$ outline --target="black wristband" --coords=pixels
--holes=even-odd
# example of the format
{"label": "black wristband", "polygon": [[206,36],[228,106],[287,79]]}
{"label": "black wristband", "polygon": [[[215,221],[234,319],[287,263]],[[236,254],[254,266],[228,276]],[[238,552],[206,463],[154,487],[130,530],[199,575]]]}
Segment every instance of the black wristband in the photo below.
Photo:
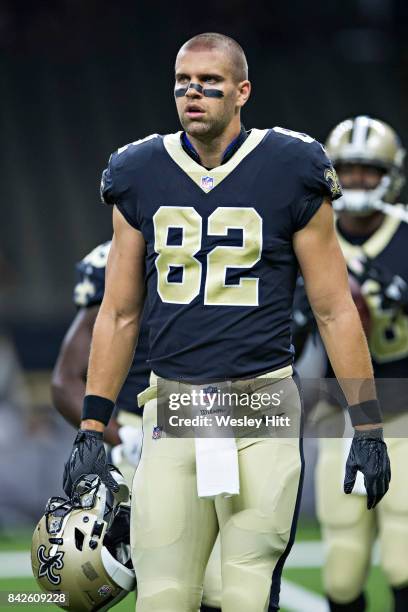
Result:
{"label": "black wristband", "polygon": [[82,420],[90,419],[100,421],[106,426],[108,424],[112,414],[114,406],[114,402],[106,398],[94,395],[86,395],[83,402]]}
{"label": "black wristband", "polygon": [[380,427],[378,428],[366,430],[355,430],[354,437],[354,438],[366,440],[364,439],[367,439],[371,440],[376,439],[383,440],[383,429],[384,428]]}
{"label": "black wristband", "polygon": [[382,415],[380,406],[378,400],[374,399],[350,406],[349,407],[349,411],[351,422],[353,426],[360,425],[368,425],[377,424],[382,422]]}

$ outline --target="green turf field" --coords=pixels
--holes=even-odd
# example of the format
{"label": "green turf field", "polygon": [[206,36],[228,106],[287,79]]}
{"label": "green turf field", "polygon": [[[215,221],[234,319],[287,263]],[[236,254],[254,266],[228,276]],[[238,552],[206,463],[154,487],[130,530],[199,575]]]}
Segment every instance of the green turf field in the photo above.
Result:
{"label": "green turf field", "polygon": [[[371,570],[368,582],[368,588],[367,593],[369,601],[369,605],[368,612],[391,612],[391,599],[388,587],[380,568],[375,567]],[[309,590],[322,594],[322,586],[320,570],[311,568],[301,568],[297,569],[287,569],[284,573],[284,578],[302,586]]]}
{"label": "green turf field", "polygon": [[[19,533],[0,536],[0,587],[0,591],[39,591],[35,579],[28,577],[1,578],[4,573],[2,569],[8,557],[3,554],[8,551],[19,552],[29,550],[31,534],[21,532]],[[283,579],[300,588],[299,593],[322,595],[322,585],[319,567],[291,567],[284,570]],[[389,612],[391,608],[391,601],[389,591],[379,567],[373,567],[368,582],[369,612]],[[317,525],[304,523],[299,526],[297,541],[314,543],[320,540],[320,533]],[[0,611],[23,610],[57,610],[57,606],[47,605],[26,605],[21,604],[12,606],[0,606]],[[134,610],[134,596],[129,596],[114,608],[116,612],[130,612]],[[282,612],[289,612],[301,610],[298,603],[295,608],[282,606]],[[308,610],[312,609],[309,602]]]}

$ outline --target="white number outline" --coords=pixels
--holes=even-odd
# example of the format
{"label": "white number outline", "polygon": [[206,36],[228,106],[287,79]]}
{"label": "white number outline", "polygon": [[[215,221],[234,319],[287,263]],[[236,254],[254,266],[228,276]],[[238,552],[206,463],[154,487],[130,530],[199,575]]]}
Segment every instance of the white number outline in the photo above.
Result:
{"label": "white number outline", "polygon": [[121,154],[125,151],[131,146],[136,146],[153,139],[159,137],[159,134],[155,133],[148,136],[138,140],[132,142],[125,145],[117,149],[117,155]]}
{"label": "white number outline", "polygon": [[274,131],[278,133],[284,134],[303,141],[304,142],[309,144],[315,141],[315,139],[310,136],[306,134],[285,128],[279,127],[274,127],[273,130]]}

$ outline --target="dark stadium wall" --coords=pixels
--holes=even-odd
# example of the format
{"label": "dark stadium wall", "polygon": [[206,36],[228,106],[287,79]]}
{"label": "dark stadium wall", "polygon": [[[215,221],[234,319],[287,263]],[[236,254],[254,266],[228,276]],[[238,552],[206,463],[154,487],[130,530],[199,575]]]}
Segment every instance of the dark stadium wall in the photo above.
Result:
{"label": "dark stadium wall", "polygon": [[79,1],[34,4],[21,1],[1,5],[0,12],[1,89],[0,124],[3,145],[0,150],[2,173],[0,185],[3,219],[0,229],[0,253],[12,271],[13,281],[2,288],[1,321],[21,338],[23,329],[55,329],[55,341],[73,313],[71,302],[74,263],[99,242],[107,239],[111,231],[110,212],[98,202],[99,177],[111,152],[119,146],[154,132],[165,133],[179,129],[173,99],[173,61],[178,48],[187,38],[201,31],[220,31],[237,38],[247,52],[254,94],[243,114],[245,127],[283,125],[323,139],[331,127],[344,117],[358,113],[370,113],[390,122],[408,141],[407,80],[403,78],[407,66],[406,8],[403,2],[368,2],[360,1],[265,3],[236,0],[220,3],[209,1],[202,7],[176,2],[133,2],[125,0],[118,3]]}

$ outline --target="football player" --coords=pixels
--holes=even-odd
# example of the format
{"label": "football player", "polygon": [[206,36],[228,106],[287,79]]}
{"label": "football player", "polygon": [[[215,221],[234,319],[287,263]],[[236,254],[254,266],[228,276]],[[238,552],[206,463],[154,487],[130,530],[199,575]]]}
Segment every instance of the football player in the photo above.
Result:
{"label": "football player", "polygon": [[[56,408],[67,421],[76,427],[80,425],[83,398],[85,391],[86,375],[92,334],[95,321],[104,293],[106,264],[112,241],[107,241],[94,249],[76,265],[77,281],[75,285],[73,299],[78,311],[64,338],[53,373],[51,386],[53,402]],[[124,384],[116,401],[116,415],[112,416],[104,432],[104,439],[112,448],[112,462],[121,471],[130,489],[135,470],[139,462],[142,443],[142,421],[144,397],[148,396],[150,369],[147,363],[148,349],[148,325],[141,325],[136,353]],[[217,612],[220,601],[220,579],[219,546],[216,546],[210,558],[205,577],[202,612],[209,610]]]}
{"label": "football player", "polygon": [[[73,300],[78,310],[64,338],[52,376],[51,388],[54,405],[64,418],[75,427],[79,427],[80,422],[92,333],[96,317],[103,298],[105,283],[105,269],[111,241],[99,245],[94,249],[76,265],[77,281],[74,288]],[[116,401],[116,411],[105,430],[103,439],[112,447],[112,462],[121,470],[130,488],[132,482],[134,471],[139,461],[142,443],[142,409],[138,407],[137,396],[148,387],[150,371],[146,362],[147,356],[147,329],[144,325],[139,336],[137,359],[133,360],[132,366]]]}
{"label": "football player", "polygon": [[[146,305],[150,336],[151,398],[145,405],[143,420],[144,435],[142,456],[133,482],[132,553],[138,584],[137,611],[191,612],[200,606],[205,565],[220,529],[222,573],[222,609],[226,612],[278,610],[281,572],[294,538],[303,474],[300,402],[292,401],[278,407],[293,426],[291,437],[282,434],[209,440],[203,464],[198,439],[161,436],[154,392],[171,388],[191,396],[197,385],[210,383],[211,393],[225,381],[229,390],[245,389],[249,395],[259,387],[271,394],[282,387],[296,388],[290,332],[293,292],[300,263],[311,305],[337,377],[372,380],[372,369],[364,333],[348,288],[346,267],[334,231],[331,201],[342,194],[334,171],[320,144],[307,135],[281,128],[244,131],[239,116],[251,90],[244,51],[234,40],[216,33],[198,35],[183,45],[177,56],[175,70],[175,100],[183,131],[162,137],[156,134],[125,146],[112,155],[102,181],[102,197],[113,207],[114,235],[108,261],[105,294],[95,323],[81,425],[63,477],[67,492],[84,472],[93,471],[107,482],[107,467],[103,460],[103,432],[132,359],[147,287]],[[363,400],[355,385],[345,389],[355,430],[348,466],[354,471],[357,461],[367,480],[369,507],[374,507],[387,491],[390,474],[379,406],[372,385]],[[376,455],[378,462],[369,461],[368,448]],[[352,489],[352,477],[345,485]]]}
{"label": "football player", "polygon": [[396,612],[408,611],[408,491],[405,480],[405,470],[408,463],[407,417],[405,396],[396,388],[397,381],[382,381],[406,376],[408,365],[408,261],[405,255],[408,238],[408,225],[397,218],[383,213],[397,198],[404,182],[403,171],[404,150],[395,131],[384,122],[365,116],[359,116],[338,124],[327,138],[326,149],[337,171],[343,189],[336,226],[340,244],[351,272],[361,285],[360,290],[368,306],[369,317],[365,317],[369,343],[379,395],[384,412],[386,437],[393,469],[393,476],[388,494],[374,512],[367,511],[364,487],[347,497],[342,494],[339,482],[345,459],[344,439],[322,439],[317,472],[317,505],[327,552],[324,570],[324,584],[332,612],[359,612],[366,609],[364,588],[370,565],[373,545],[377,535],[380,541],[381,565],[394,594]]}

